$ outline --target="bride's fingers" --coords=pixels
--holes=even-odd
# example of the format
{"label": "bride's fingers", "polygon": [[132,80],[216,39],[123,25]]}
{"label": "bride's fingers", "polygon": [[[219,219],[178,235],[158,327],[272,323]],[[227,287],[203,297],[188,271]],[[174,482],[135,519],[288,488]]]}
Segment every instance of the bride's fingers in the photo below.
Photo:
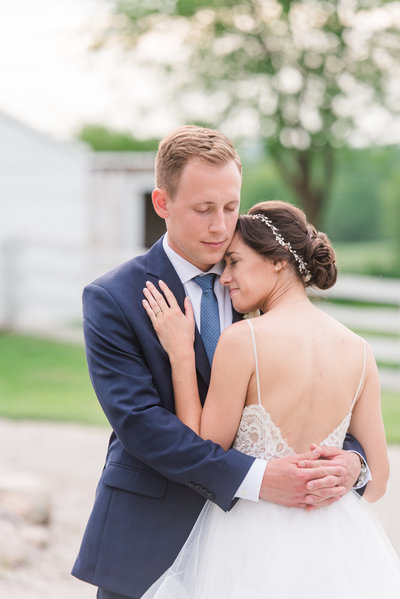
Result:
{"label": "bride's fingers", "polygon": [[159,285],[162,291],[163,292],[168,303],[171,308],[178,308],[179,310],[179,306],[176,300],[175,296],[169,288],[166,283],[165,283],[161,280],[159,280]]}
{"label": "bride's fingers", "polygon": [[150,319],[154,327],[156,328],[157,318],[155,313],[153,309],[150,305],[148,301],[145,298],[143,301],[142,299],[142,304]]}
{"label": "bride's fingers", "polygon": [[185,316],[191,320],[194,320],[194,315],[192,305],[189,297],[187,295],[184,300]]}
{"label": "bride's fingers", "polygon": [[148,281],[146,283],[146,287],[147,289],[151,294],[154,299],[155,302],[157,303],[161,310],[165,311],[170,307],[166,301],[164,296],[160,293],[153,283],[152,283]]}
{"label": "bride's fingers", "polygon": [[165,310],[166,309],[163,310],[161,306],[159,304],[154,298],[150,291],[144,287],[143,292],[143,293],[147,301],[148,306],[149,310],[151,310],[155,317],[159,314],[163,314]]}

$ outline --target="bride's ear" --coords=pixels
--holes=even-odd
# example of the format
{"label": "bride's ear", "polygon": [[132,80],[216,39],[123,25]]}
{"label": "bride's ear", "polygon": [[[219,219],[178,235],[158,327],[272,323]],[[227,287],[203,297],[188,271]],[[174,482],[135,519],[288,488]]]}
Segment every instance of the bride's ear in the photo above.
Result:
{"label": "bride's ear", "polygon": [[168,209],[168,205],[169,197],[167,193],[164,189],[155,188],[152,193],[152,201],[153,207],[157,215],[164,219],[169,216]]}
{"label": "bride's ear", "polygon": [[288,262],[287,260],[274,260],[273,265],[274,263],[274,270],[277,272],[281,271],[283,269],[287,266]]}

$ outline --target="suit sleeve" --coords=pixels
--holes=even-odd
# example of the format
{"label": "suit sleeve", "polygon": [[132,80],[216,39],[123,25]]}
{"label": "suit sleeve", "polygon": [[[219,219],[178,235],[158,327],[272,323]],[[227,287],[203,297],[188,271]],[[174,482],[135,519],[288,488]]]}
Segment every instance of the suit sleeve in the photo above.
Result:
{"label": "suit sleeve", "polygon": [[[186,485],[204,495],[204,489],[209,490],[208,497],[225,510],[231,509],[234,495],[255,459],[234,450],[225,451],[219,446],[209,441],[204,441],[188,428],[171,412],[163,407],[148,362],[135,332],[112,295],[101,286],[93,284],[85,287],[83,299],[84,330],[87,362],[92,383],[100,403],[114,431],[126,452],[171,480]],[[147,318],[144,313],[137,318]]]}
{"label": "suit sleeve", "polygon": [[[348,433],[345,438],[344,444],[343,445],[343,449],[355,452],[359,454],[363,457],[365,464],[367,464],[365,453],[361,445],[355,438],[355,437]],[[365,490],[367,482],[364,486],[355,490],[357,493],[362,496]]]}

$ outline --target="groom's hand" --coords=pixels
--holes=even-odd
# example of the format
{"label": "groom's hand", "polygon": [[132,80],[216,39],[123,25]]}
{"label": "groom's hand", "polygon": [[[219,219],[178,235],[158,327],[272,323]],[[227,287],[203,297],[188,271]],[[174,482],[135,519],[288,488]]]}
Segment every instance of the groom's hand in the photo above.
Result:
{"label": "groom's hand", "polygon": [[[266,466],[260,492],[260,498],[266,500],[286,506],[311,509],[335,502],[349,490],[357,477],[360,469],[359,456],[352,454],[358,461],[358,471],[350,482],[351,475],[349,471],[355,472],[353,457],[349,459],[341,455],[342,450],[326,451],[333,449],[314,446],[312,450],[303,454],[297,454],[269,461]],[[350,460],[353,466],[349,469],[349,466]],[[352,452],[342,452],[347,454]]]}
{"label": "groom's hand", "polygon": [[[336,486],[344,490],[341,496],[348,492],[354,485],[359,475],[361,466],[360,458],[356,453],[333,447],[318,447],[312,444],[310,453],[319,450],[321,454],[318,459],[310,459],[300,460],[299,467],[312,469],[317,468],[328,461],[331,466],[336,466],[343,469],[343,474],[336,478]],[[331,492],[330,481],[318,477],[314,480],[309,481],[306,486],[308,493],[305,498],[306,502],[309,506],[308,510],[313,508],[310,506],[319,507],[326,504],[326,500],[331,497]]]}

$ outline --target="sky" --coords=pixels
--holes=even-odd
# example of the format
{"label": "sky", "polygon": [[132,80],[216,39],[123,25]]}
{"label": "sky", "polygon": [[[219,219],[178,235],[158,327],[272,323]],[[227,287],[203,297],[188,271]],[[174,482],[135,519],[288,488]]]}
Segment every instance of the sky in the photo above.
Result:
{"label": "sky", "polygon": [[[107,17],[111,0],[0,0],[0,110],[37,129],[54,137],[71,139],[84,123],[98,123],[121,130],[129,130],[137,137],[161,137],[170,129],[181,124],[178,114],[173,114],[173,106],[164,104],[163,89],[169,84],[167,79],[161,80],[160,75],[133,61],[131,56],[110,48],[106,51],[95,52],[90,49],[97,32]],[[378,108],[373,112],[358,111],[359,131],[365,130],[366,135],[362,134],[360,145],[375,137],[377,131],[383,131],[390,143],[400,140],[400,122],[388,124],[386,115]],[[175,36],[167,35],[164,39],[148,40],[140,46],[140,55],[154,61],[162,50],[163,56],[172,51],[174,58],[179,57],[179,48],[173,46]],[[142,113],[147,108],[145,119]]]}
{"label": "sky", "polygon": [[[134,129],[138,135],[156,135],[168,129],[168,118],[160,103],[156,101],[156,83],[144,69],[127,64],[115,50],[99,53],[89,50],[95,33],[107,14],[108,6],[106,0],[0,0],[0,111],[5,113],[43,132],[59,138],[70,139],[83,123],[96,122],[120,129]],[[154,106],[151,119],[146,119],[145,128],[139,107],[153,102]]]}

